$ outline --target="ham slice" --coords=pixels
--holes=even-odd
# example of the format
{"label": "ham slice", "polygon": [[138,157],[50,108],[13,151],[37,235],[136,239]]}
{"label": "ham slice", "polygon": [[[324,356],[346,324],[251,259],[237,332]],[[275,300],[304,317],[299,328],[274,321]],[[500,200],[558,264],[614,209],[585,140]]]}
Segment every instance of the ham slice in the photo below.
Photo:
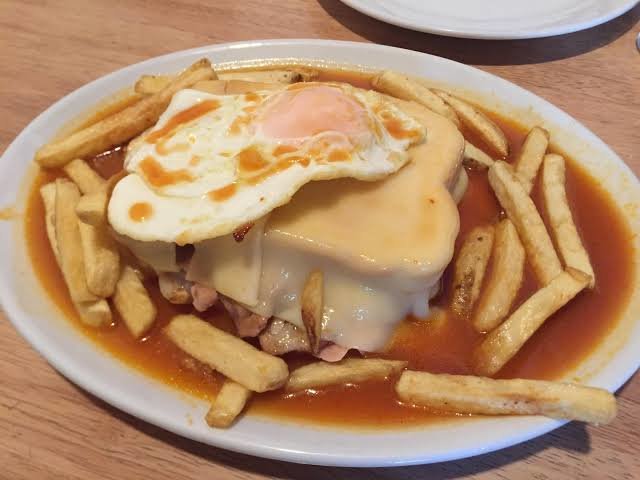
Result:
{"label": "ham slice", "polygon": [[337,362],[343,359],[349,349],[341,346],[334,343],[329,343],[319,351],[316,357],[327,362]]}
{"label": "ham slice", "polygon": [[[307,335],[305,331],[291,323],[275,318],[269,325],[260,335],[259,339],[261,347],[264,351],[273,355],[282,355],[289,352],[310,352],[310,348]],[[349,349],[333,343],[326,342],[320,350],[316,357],[328,362],[336,362],[341,360],[345,356]]]}
{"label": "ham slice", "polygon": [[184,273],[180,272],[160,272],[158,275],[158,283],[161,294],[171,303],[176,304],[190,304],[193,300],[191,291],[193,284],[185,279]]}
{"label": "ham slice", "polygon": [[260,315],[252,313],[251,315],[242,318],[234,319],[234,322],[238,335],[243,338],[248,337],[256,337],[263,331],[267,324],[269,319]]}
{"label": "ham slice", "polygon": [[234,322],[238,335],[243,338],[248,337],[256,337],[264,330],[267,325],[269,318],[251,312],[243,306],[232,300],[226,297],[222,296],[220,298],[223,305]]}
{"label": "ham slice", "polygon": [[290,323],[280,319],[274,319],[264,331],[259,336],[260,345],[264,351],[273,355],[282,355],[286,353],[294,351],[309,352],[310,348],[306,332]]}
{"label": "ham slice", "polygon": [[216,290],[210,287],[205,286],[201,284],[194,283],[191,288],[191,294],[193,298],[193,304],[194,308],[200,312],[204,312],[214,305],[218,298],[218,294]]}

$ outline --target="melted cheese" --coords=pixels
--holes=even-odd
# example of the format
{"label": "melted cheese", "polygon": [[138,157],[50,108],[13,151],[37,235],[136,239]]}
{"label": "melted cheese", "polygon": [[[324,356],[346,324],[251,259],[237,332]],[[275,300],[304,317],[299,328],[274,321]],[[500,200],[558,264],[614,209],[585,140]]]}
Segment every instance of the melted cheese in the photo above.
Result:
{"label": "melted cheese", "polygon": [[220,293],[246,305],[257,305],[262,268],[264,227],[265,219],[255,223],[245,235],[242,241],[238,242],[231,234],[202,242],[197,245],[189,267],[188,279],[213,287]]}
{"label": "melted cheese", "polygon": [[323,338],[344,346],[375,352],[385,345],[398,322],[409,312],[424,317],[428,311],[428,300],[437,292],[440,277],[451,259],[459,225],[457,208],[451,192],[462,182],[460,164],[464,142],[458,130],[447,120],[416,105],[407,103],[400,106],[427,127],[427,142],[410,150],[412,161],[395,175],[379,182],[366,184],[351,179],[309,184],[299,191],[290,203],[272,212],[262,234],[256,229],[239,244],[228,237],[198,244],[189,275],[190,280],[203,282],[245,305],[258,314],[278,317],[302,327],[299,297],[305,278],[311,270],[320,269],[325,273],[325,305],[323,317]]}

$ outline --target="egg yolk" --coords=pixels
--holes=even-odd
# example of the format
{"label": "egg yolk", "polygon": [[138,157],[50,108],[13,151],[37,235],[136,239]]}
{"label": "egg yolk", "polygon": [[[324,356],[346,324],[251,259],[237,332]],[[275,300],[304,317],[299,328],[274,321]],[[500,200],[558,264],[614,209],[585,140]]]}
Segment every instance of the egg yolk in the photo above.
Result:
{"label": "egg yolk", "polygon": [[312,86],[302,89],[285,91],[266,106],[260,122],[263,133],[268,137],[282,139],[287,139],[310,137],[323,132],[340,132],[348,136],[356,135],[368,132],[368,127],[366,111],[358,102],[339,89],[326,86]]}

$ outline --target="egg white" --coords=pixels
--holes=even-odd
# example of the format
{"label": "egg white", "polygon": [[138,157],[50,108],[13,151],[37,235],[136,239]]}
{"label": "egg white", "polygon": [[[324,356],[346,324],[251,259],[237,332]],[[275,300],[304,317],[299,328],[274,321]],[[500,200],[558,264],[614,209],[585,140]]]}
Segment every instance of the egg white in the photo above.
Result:
{"label": "egg white", "polygon": [[[130,144],[124,167],[130,173],[114,187],[108,210],[109,223],[119,233],[140,241],[161,241],[187,244],[227,234],[266,215],[275,208],[288,202],[298,189],[310,181],[349,177],[369,181],[380,179],[398,170],[409,160],[408,147],[424,139],[426,133],[420,124],[375,93],[344,85],[335,85],[360,103],[366,111],[372,130],[347,160],[338,162],[312,161],[306,166],[296,164],[266,177],[258,183],[244,182],[239,178],[237,154],[250,147],[258,148],[270,162],[269,153],[284,141],[265,136],[256,122],[243,125],[240,132],[233,135],[228,133],[234,121],[248,110],[255,110],[279,92],[257,92],[257,98],[240,95],[215,95],[191,89],[178,91],[155,126]],[[156,145],[145,141],[146,137],[166,125],[175,115],[200,103],[212,100],[218,101],[219,107],[180,127],[164,145],[168,152],[159,153]],[[184,172],[188,180],[159,184],[149,181],[142,166],[147,157],[152,157],[164,172]],[[411,139],[395,139],[385,127],[382,115],[398,120],[404,128],[420,133]],[[290,154],[306,156],[311,145],[326,136],[330,146],[335,137],[332,132],[322,132],[310,138],[295,138],[296,151]],[[220,201],[213,201],[208,193],[236,182],[234,194]],[[149,204],[152,212],[142,220],[131,218],[130,209],[136,203]]]}

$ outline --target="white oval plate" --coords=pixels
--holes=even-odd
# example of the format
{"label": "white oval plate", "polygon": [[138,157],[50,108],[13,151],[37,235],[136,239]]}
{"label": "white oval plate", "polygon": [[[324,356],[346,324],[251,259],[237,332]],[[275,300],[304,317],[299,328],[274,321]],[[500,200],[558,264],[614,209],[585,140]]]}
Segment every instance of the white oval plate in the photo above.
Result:
{"label": "white oval plate", "polygon": [[[216,446],[253,455],[303,463],[345,466],[384,466],[427,463],[471,456],[512,445],[557,428],[562,422],[536,417],[470,418],[411,429],[353,430],[299,424],[248,415],[227,431],[209,429],[202,420],[207,406],[202,402],[171,389],[131,369],[98,348],[70,325],[49,299],[34,274],[23,241],[23,222],[0,222],[0,263],[5,266],[0,273],[0,300],[8,316],[23,336],[61,373],[96,396],[137,417],[185,437]],[[547,102],[508,82],[473,68],[444,59],[406,50],[369,44],[314,40],[280,40],[218,45],[175,53],[130,66],[95,81],[68,95],[41,114],[18,136],[5,152],[0,163],[0,206],[12,204],[21,209],[24,205],[27,186],[35,171],[32,160],[35,150],[55,133],[58,128],[101,99],[133,83],[143,73],[176,72],[204,55],[214,62],[251,62],[257,59],[305,59],[319,63],[365,66],[372,69],[389,68],[425,77],[508,115],[514,115],[527,125],[543,123],[569,154],[602,179],[606,188],[624,205],[640,205],[640,186],[632,173],[611,149],[579,123]],[[567,377],[582,380],[614,391],[638,368],[640,344],[639,301],[635,295],[620,325],[581,367]],[[634,207],[624,210],[635,232],[640,230]]]}
{"label": "white oval plate", "polygon": [[569,33],[589,28],[608,21],[630,10],[639,0],[494,0],[488,1],[468,0],[341,0],[347,5],[367,15],[388,23],[414,30],[448,36],[481,39],[517,39],[545,37]]}

